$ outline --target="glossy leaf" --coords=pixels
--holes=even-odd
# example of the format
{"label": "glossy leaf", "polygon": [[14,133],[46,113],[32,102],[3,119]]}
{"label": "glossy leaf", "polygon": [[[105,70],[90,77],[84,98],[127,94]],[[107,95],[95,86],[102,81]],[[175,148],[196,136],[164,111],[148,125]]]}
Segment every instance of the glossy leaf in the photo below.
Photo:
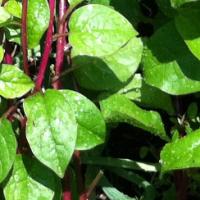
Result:
{"label": "glossy leaf", "polygon": [[30,78],[26,75],[17,67],[13,65],[8,65],[4,64],[1,66],[0,75],[0,95],[6,98],[14,98],[23,96],[25,94],[34,87],[34,85]]}
{"label": "glossy leaf", "polygon": [[0,44],[0,62],[2,62],[4,55],[4,50],[2,46]]}
{"label": "glossy leaf", "polygon": [[[200,16],[199,9],[183,9],[176,18],[175,23],[176,21],[176,27],[182,37],[190,50],[200,61],[200,29],[199,20]],[[192,25],[191,27],[191,23],[192,21]]]}
{"label": "glossy leaf", "polygon": [[0,182],[2,182],[8,174],[12,166],[15,159],[17,144],[14,132],[13,133],[12,127],[9,121],[8,120],[3,118],[3,119],[0,120],[0,145],[1,149],[0,154]]}
{"label": "glossy leaf", "polygon": [[130,79],[137,69],[141,60],[143,47],[142,43],[140,39],[134,37],[124,46],[114,53],[108,56],[97,58],[98,57],[78,56],[73,59],[74,66],[80,66],[75,72],[76,77],[80,85],[85,88],[93,90],[108,90],[121,87]]}
{"label": "glossy leaf", "polygon": [[47,0],[29,0],[28,3],[28,7],[27,24],[28,42],[28,46],[29,48],[33,48],[40,44],[40,39],[41,39],[44,33],[48,27],[50,18],[50,12]]}
{"label": "glossy leaf", "polygon": [[69,22],[69,26],[70,32],[69,37],[69,41],[73,48],[72,51],[72,56],[84,55],[91,56],[95,56],[100,57],[112,54],[119,49],[129,41],[133,37],[137,35],[137,33],[128,21],[121,15],[117,12],[112,9],[102,5],[93,4],[87,5],[80,8],[75,11],[72,15]]}
{"label": "glossy leaf", "polygon": [[154,134],[155,135],[160,137],[165,140],[169,140],[165,132],[161,117],[160,116],[157,112],[151,111],[147,111],[140,108],[138,106],[122,95],[116,94],[117,95],[113,95],[106,99],[101,101],[100,104],[101,109],[104,117],[107,123],[113,123],[124,122],[148,131]]}
{"label": "glossy leaf", "polygon": [[161,153],[161,157],[162,171],[166,171],[180,169],[189,168],[200,167],[200,131],[199,129],[194,132],[182,138],[171,143],[166,144]]}
{"label": "glossy leaf", "polygon": [[43,164],[47,166],[55,172],[59,177],[63,177],[66,168],[69,163],[75,148],[77,133],[77,127],[75,117],[69,105],[66,101],[64,97],[59,91],[53,90],[48,90],[43,94],[39,93],[34,96],[30,97],[24,101],[24,110],[27,117],[27,122],[26,133],[28,142],[33,153]]}
{"label": "glossy leaf", "polygon": [[106,129],[104,120],[102,115],[98,108],[95,105],[95,104],[85,97],[79,93],[69,90],[62,90],[60,91],[65,98],[68,103],[71,107],[75,114],[76,119],[78,127],[78,132],[76,145],[76,149],[81,150],[91,149],[97,145],[101,144],[104,142],[105,138]]}
{"label": "glossy leaf", "polygon": [[7,12],[5,8],[0,6],[0,26],[1,28],[6,21],[7,23],[7,19],[8,21],[11,17],[11,15]]}
{"label": "glossy leaf", "polygon": [[12,174],[7,183],[4,189],[4,193],[6,200],[40,200],[53,200],[54,194],[54,190],[57,186],[58,182],[56,179],[55,175],[48,169],[40,163],[37,161],[33,159],[19,155],[16,158]]}
{"label": "glossy leaf", "polygon": [[22,12],[22,7],[21,3],[15,0],[9,0],[9,1],[5,3],[4,7],[7,11],[8,12],[13,16],[19,18],[21,18]]}
{"label": "glossy leaf", "polygon": [[199,91],[200,91],[200,73],[199,62],[190,52],[182,39],[176,30],[174,24],[170,22],[159,29],[151,38],[147,43],[147,46],[144,52],[143,61],[145,76],[145,81],[149,84],[160,89],[165,92],[170,94],[177,95],[193,93]]}

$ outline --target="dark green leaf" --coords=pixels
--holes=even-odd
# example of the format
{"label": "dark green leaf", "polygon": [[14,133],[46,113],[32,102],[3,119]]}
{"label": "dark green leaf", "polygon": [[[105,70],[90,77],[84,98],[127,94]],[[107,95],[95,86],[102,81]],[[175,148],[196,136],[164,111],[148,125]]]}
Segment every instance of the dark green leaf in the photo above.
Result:
{"label": "dark green leaf", "polygon": [[101,101],[100,104],[103,115],[107,123],[113,123],[124,122],[148,131],[161,138],[165,140],[168,140],[161,117],[160,117],[159,113],[152,111],[147,111],[140,108],[138,106],[122,95],[116,94],[117,95],[113,95],[106,99]]}
{"label": "dark green leaf", "polygon": [[63,177],[65,171],[74,151],[76,142],[77,132],[77,127],[75,117],[73,112],[70,106],[66,101],[63,95],[59,91],[53,90],[48,90],[43,94],[39,93],[34,96],[30,97],[24,101],[24,107],[25,113],[27,117],[27,126],[26,131],[27,139],[29,143],[34,155],[44,164],[53,170],[58,176]]}
{"label": "dark green leaf", "polygon": [[0,182],[2,182],[8,174],[13,164],[15,158],[17,146],[17,144],[14,132],[13,133],[12,127],[9,121],[5,119],[1,119],[0,122],[0,145],[1,149],[0,154]]}
{"label": "dark green leaf", "polygon": [[69,90],[62,90],[60,91],[74,112],[78,126],[78,132],[76,145],[76,149],[81,150],[91,149],[92,148],[104,142],[106,129],[104,120],[100,112],[93,102],[92,102],[88,99],[79,93]]}
{"label": "dark green leaf", "polygon": [[29,0],[28,3],[28,7],[27,24],[28,42],[28,46],[29,48],[33,48],[40,44],[40,40],[41,38],[48,27],[49,24],[50,14],[49,8],[47,0]]}
{"label": "dark green leaf", "polygon": [[186,3],[194,2],[198,2],[200,0],[170,0],[171,2],[172,7],[175,7],[176,8],[181,6]]}
{"label": "dark green leaf", "polygon": [[23,96],[25,94],[34,87],[34,85],[30,78],[26,75],[17,67],[13,65],[8,65],[4,64],[1,66],[0,77],[0,95],[6,98],[14,98]]}

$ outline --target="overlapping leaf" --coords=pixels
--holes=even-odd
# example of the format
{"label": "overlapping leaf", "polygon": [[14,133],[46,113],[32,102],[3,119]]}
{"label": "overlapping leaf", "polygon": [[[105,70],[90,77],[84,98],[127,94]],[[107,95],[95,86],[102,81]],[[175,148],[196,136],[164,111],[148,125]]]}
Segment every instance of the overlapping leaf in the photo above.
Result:
{"label": "overlapping leaf", "polygon": [[17,144],[14,132],[13,133],[12,127],[9,121],[5,119],[1,119],[0,122],[0,144],[1,148],[0,155],[0,182],[2,182],[8,174],[12,166],[15,159]]}
{"label": "overlapping leaf", "polygon": [[71,107],[75,114],[76,119],[78,127],[78,132],[76,145],[76,149],[81,150],[83,150],[90,149],[104,142],[106,129],[104,120],[98,108],[88,99],[79,93],[69,90],[62,90],[60,91],[65,98],[68,103]]}
{"label": "overlapping leaf", "polygon": [[54,194],[56,188],[59,184],[53,172],[48,169],[42,165],[42,164],[35,160],[30,158],[19,155],[18,155],[15,160],[14,166],[12,174],[7,183],[4,189],[4,193],[6,200],[40,200],[53,200]]}
{"label": "overlapping leaf", "polygon": [[21,3],[15,0],[10,0],[6,2],[4,6],[4,7],[7,11],[8,12],[13,16],[19,18],[21,18],[22,12],[22,7]]}
{"label": "overlapping leaf", "polygon": [[199,60],[193,56],[190,52],[182,39],[176,30],[172,21],[159,29],[151,38],[147,43],[147,46],[144,52],[143,61],[145,76],[145,81],[149,84],[162,90],[167,93],[177,95],[193,93],[199,91],[200,91],[200,75]]}
{"label": "overlapping leaf", "polygon": [[4,50],[2,46],[0,44],[0,62],[2,62],[4,55]]}
{"label": "overlapping leaf", "polygon": [[77,126],[75,117],[73,111],[70,106],[67,102],[64,97],[59,91],[53,90],[48,90],[43,94],[39,93],[25,100],[24,104],[24,108],[27,119],[27,130],[26,128],[27,139],[29,143],[34,155],[44,164],[53,170],[58,176],[63,177],[66,168],[70,160],[75,148],[76,143],[77,131]]}

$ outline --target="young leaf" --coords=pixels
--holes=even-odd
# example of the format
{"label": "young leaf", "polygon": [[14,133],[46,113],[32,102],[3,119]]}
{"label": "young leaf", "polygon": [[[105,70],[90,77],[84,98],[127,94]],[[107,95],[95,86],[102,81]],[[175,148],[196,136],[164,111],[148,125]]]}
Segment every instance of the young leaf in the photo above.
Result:
{"label": "young leaf", "polygon": [[0,64],[2,62],[4,55],[4,50],[2,46],[0,44]]}
{"label": "young leaf", "polygon": [[61,94],[63,95],[75,114],[76,119],[78,127],[78,132],[76,145],[76,149],[79,150],[83,150],[90,149],[104,142],[105,138],[106,129],[104,120],[99,110],[95,105],[95,104],[85,97],[79,93],[69,90],[60,90]]}
{"label": "young leaf", "polygon": [[72,51],[72,56],[84,55],[91,56],[95,56],[100,57],[112,54],[124,45],[133,37],[137,35],[137,33],[128,21],[121,15],[117,12],[112,9],[102,5],[91,4],[82,7],[76,10],[72,15],[69,22],[69,26],[70,32],[69,37],[69,41],[73,48]]}
{"label": "young leaf", "polygon": [[11,15],[7,12],[5,8],[0,6],[0,27],[2,27],[5,22],[11,18]]}
{"label": "young leaf", "polygon": [[166,144],[162,151],[161,152],[161,157],[162,171],[167,171],[179,169],[190,168],[196,167],[200,167],[200,131],[199,129],[194,132],[182,138],[171,143]]}
{"label": "young leaf", "polygon": [[85,88],[95,90],[108,90],[121,87],[130,79],[137,69],[141,60],[143,48],[142,41],[138,38],[134,37],[128,41],[125,46],[122,47],[112,54],[102,57],[96,58],[98,57],[80,56],[74,57],[73,61],[74,65],[79,67],[75,72],[76,77],[80,85]]}
{"label": "young leaf", "polygon": [[149,84],[160,89],[165,92],[171,94],[176,95],[187,94],[195,92],[200,91],[200,73],[199,62],[190,52],[180,36],[177,32],[172,21],[159,29],[151,38],[147,43],[147,46],[144,52],[143,61],[145,76],[145,81]]}
{"label": "young leaf", "polygon": [[40,40],[41,38],[48,27],[50,18],[50,12],[47,0],[29,0],[28,2],[28,6],[27,25],[28,43],[28,47],[31,48],[33,48],[40,44]]}
{"label": "young leaf", "polygon": [[147,111],[140,108],[138,106],[122,95],[116,94],[117,95],[113,95],[106,99],[101,101],[100,104],[101,109],[104,117],[107,123],[111,123],[124,122],[148,131],[161,138],[165,140],[169,140],[165,132],[164,126],[162,120],[160,116],[157,112],[151,111]]}
{"label": "young leaf", "polygon": [[20,18],[21,18],[22,12],[22,7],[21,3],[15,0],[10,0],[6,2],[4,6],[4,7],[6,10],[8,12],[15,17]]}
{"label": "young leaf", "polygon": [[69,105],[66,101],[64,97],[59,91],[53,90],[48,90],[43,94],[39,93],[34,96],[27,98],[24,102],[24,110],[27,117],[27,122],[26,133],[28,142],[33,153],[40,161],[54,171],[58,176],[62,178],[71,158],[75,148],[77,133],[77,126],[74,114]]}
{"label": "young leaf", "polygon": [[[176,28],[184,40],[191,52],[200,60],[200,27],[199,20],[200,16],[199,9],[184,9],[180,11],[178,16],[175,19]],[[192,21],[192,26],[191,24]]]}
{"label": "young leaf", "polygon": [[70,8],[74,8],[75,7],[83,1],[84,0],[70,0],[68,1],[70,5]]}
{"label": "young leaf", "polygon": [[17,144],[14,132],[13,133],[12,127],[10,123],[7,119],[2,118],[0,121],[0,144],[1,148],[0,155],[0,182],[2,182],[8,174],[13,164],[15,158],[17,146]]}
{"label": "young leaf", "polygon": [[18,155],[15,160],[14,166],[12,174],[7,183],[4,189],[4,193],[6,200],[33,200],[31,199],[38,200],[53,200],[54,195],[54,191],[57,186],[58,182],[53,172],[48,169],[40,163],[39,162],[35,160],[24,156]]}
{"label": "young leaf", "polygon": [[1,64],[0,77],[0,95],[6,98],[14,98],[23,96],[25,94],[34,87],[34,85],[30,78],[26,75],[17,67],[13,65],[9,65],[3,64],[2,66]]}

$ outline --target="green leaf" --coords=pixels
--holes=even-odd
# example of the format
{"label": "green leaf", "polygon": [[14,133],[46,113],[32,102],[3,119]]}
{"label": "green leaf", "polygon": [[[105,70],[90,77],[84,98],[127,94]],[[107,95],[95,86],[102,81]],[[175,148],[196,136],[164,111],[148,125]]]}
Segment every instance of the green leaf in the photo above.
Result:
{"label": "green leaf", "polygon": [[7,19],[8,21],[11,17],[11,16],[6,10],[4,7],[0,7],[0,27],[2,27],[2,26],[6,21],[7,23]]}
{"label": "green leaf", "polygon": [[124,122],[129,124],[140,128],[150,132],[159,137],[165,140],[168,140],[161,117],[160,117],[159,113],[152,111],[147,111],[142,109],[125,97],[121,95],[117,94],[113,95],[106,99],[101,101],[100,105],[104,118],[105,119],[107,123],[113,123]]}
{"label": "green leaf", "polygon": [[149,84],[160,89],[165,92],[171,94],[176,95],[187,94],[195,92],[200,91],[200,73],[199,62],[190,52],[185,44],[182,39],[177,32],[173,23],[171,22],[162,27],[157,31],[155,33],[147,43],[147,47],[145,49],[143,59],[145,81]]}
{"label": "green leaf", "polygon": [[13,65],[8,65],[4,64],[1,66],[0,75],[0,95],[6,98],[14,98],[23,96],[25,94],[34,87],[34,85],[30,78],[26,75],[17,67]]}
{"label": "green leaf", "polygon": [[59,91],[53,90],[48,90],[43,94],[39,93],[34,96],[25,99],[24,104],[24,110],[27,117],[27,122],[26,133],[28,142],[33,153],[40,161],[54,171],[58,176],[62,178],[69,163],[75,148],[77,133],[77,127],[75,118],[74,114],[69,105],[66,101],[64,97]]}
{"label": "green leaf", "polygon": [[28,43],[28,47],[31,48],[33,48],[40,44],[40,39],[41,39],[44,33],[48,27],[49,25],[50,16],[50,12],[47,0],[29,0],[28,2],[28,6],[27,25]]}
{"label": "green leaf", "polygon": [[12,174],[7,183],[4,189],[4,193],[6,200],[40,200],[52,200],[54,196],[54,191],[57,186],[58,182],[58,181],[53,173],[48,169],[36,160],[32,158],[29,158],[24,156],[18,155],[16,158]]}
{"label": "green leaf", "polygon": [[123,46],[133,37],[137,35],[137,33],[128,21],[121,15],[117,12],[112,9],[102,5],[91,4],[82,7],[76,10],[72,15],[69,22],[69,26],[70,32],[69,37],[69,41],[73,48],[72,51],[72,56],[83,55],[100,57],[112,54]]}
{"label": "green leaf", "polygon": [[89,0],[89,3],[95,4],[99,4],[109,6],[110,5],[110,1],[112,0]]}
{"label": "green leaf", "polygon": [[171,2],[172,7],[176,8],[181,6],[186,3],[194,2],[198,2],[200,0],[170,0]]}
{"label": "green leaf", "polygon": [[200,129],[199,129],[194,132],[182,138],[171,143],[166,144],[162,151],[161,152],[161,157],[162,171],[166,171],[180,169],[191,168],[196,167],[200,167]]}
{"label": "green leaf", "polygon": [[95,104],[85,97],[79,93],[69,90],[62,90],[60,91],[72,109],[74,111],[78,127],[78,132],[76,145],[76,149],[79,150],[83,150],[90,149],[98,145],[103,143],[105,139],[106,128],[104,120],[99,110],[95,105]]}
{"label": "green leaf", "polygon": [[96,57],[82,56],[78,56],[73,59],[73,64],[79,67],[75,72],[76,77],[78,81],[81,86],[87,89],[96,90],[109,90],[115,88],[119,88],[123,86],[128,81],[138,68],[139,64],[141,60],[143,47],[142,43],[140,39],[134,37],[124,46],[112,54],[108,56],[98,58]]}
{"label": "green leaf", "polygon": [[9,1],[5,3],[4,7],[6,10],[8,12],[15,17],[20,18],[21,18],[22,12],[22,7],[21,3],[15,0],[9,0]]}
{"label": "green leaf", "polygon": [[0,45],[0,62],[2,62],[4,55],[4,50],[2,45]]}
{"label": "green leaf", "polygon": [[0,182],[2,182],[8,174],[13,164],[15,158],[17,146],[17,144],[14,132],[13,133],[12,127],[9,121],[8,120],[3,118],[3,119],[0,120],[0,145],[1,149],[0,154]]}
{"label": "green leaf", "polygon": [[14,27],[16,28],[5,27],[4,29],[5,31],[6,39],[10,41],[10,42],[14,42],[20,45],[21,45],[21,28],[18,28]]}
{"label": "green leaf", "polygon": [[68,2],[70,5],[71,10],[72,9],[82,2],[84,0],[69,0]]}
{"label": "green leaf", "polygon": [[[139,74],[135,74],[135,75],[131,81],[123,88],[118,91],[118,93],[123,95],[127,97],[129,99],[139,103],[140,104],[145,107],[150,108],[160,109],[164,110],[169,114],[171,115],[174,114],[174,110],[171,99],[169,95],[156,88],[149,85],[145,83],[141,75]],[[155,99],[159,99],[159,101],[155,101]]]}
{"label": "green leaf", "polygon": [[[180,11],[178,16],[175,18],[176,26],[177,29],[180,34],[184,40],[191,52],[200,60],[200,29],[199,20],[200,16],[199,9],[184,9]],[[191,24],[192,21],[192,26]]]}

